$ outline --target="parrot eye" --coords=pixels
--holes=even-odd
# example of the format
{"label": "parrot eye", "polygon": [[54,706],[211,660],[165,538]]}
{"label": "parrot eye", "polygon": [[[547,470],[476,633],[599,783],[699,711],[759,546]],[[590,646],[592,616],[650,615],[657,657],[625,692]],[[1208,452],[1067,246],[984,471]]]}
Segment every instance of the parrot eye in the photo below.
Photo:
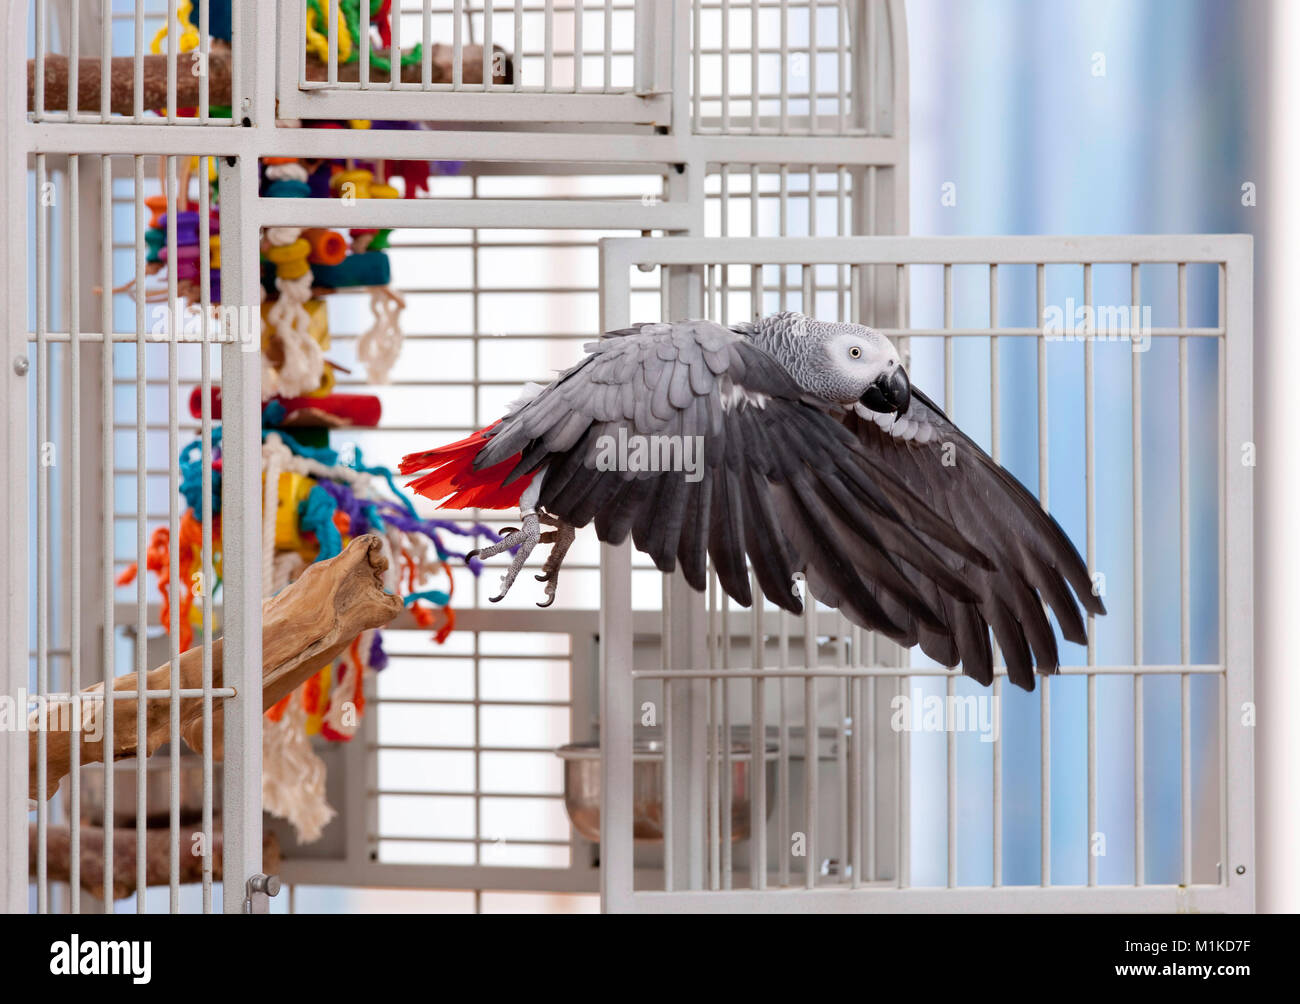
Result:
{"label": "parrot eye", "polygon": [[862,354],[862,351],[860,347],[855,345],[849,349],[849,356],[854,359],[860,358]]}

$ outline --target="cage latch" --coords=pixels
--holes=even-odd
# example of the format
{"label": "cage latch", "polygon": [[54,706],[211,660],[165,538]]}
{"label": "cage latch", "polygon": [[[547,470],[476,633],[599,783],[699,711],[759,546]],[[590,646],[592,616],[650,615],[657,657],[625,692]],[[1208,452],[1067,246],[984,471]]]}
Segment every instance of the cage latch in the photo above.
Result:
{"label": "cage latch", "polygon": [[281,882],[278,876],[270,876],[259,873],[249,878],[246,884],[246,895],[243,912],[247,914],[269,914],[269,899],[279,894]]}

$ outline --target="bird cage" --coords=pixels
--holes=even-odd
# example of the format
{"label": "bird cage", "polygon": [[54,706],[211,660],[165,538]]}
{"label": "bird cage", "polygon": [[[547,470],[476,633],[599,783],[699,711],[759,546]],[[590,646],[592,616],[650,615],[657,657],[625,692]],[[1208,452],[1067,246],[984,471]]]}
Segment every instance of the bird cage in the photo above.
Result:
{"label": "bird cage", "polygon": [[[143,586],[118,587],[116,573],[147,553],[146,526],[166,523],[177,538],[178,446],[188,436],[212,443],[211,410],[190,421],[179,406],[181,381],[221,387],[222,598],[203,597],[203,624],[221,618],[220,683],[214,681],[215,640],[203,631],[197,679],[125,704],[143,732],[148,701],[198,702],[199,763],[182,765],[179,718],[163,722],[167,750],[127,766],[126,805],[113,806],[115,785],[72,760],[62,793],[28,811],[30,785],[44,782],[50,737],[4,734],[0,900],[8,910],[104,908],[114,894],[111,864],[100,895],[78,893],[85,792],[102,785],[104,839],[136,829],[130,877],[138,909],[262,910],[271,869],[305,901],[314,887],[598,893],[606,910],[1250,909],[1253,899],[1251,738],[1234,710],[1251,700],[1250,478],[1236,456],[1250,436],[1250,246],[1241,237],[912,239],[907,234],[907,51],[902,0],[394,0],[385,47],[352,51],[331,4],[231,2],[224,46],[209,43],[220,5],[194,4],[195,50],[146,56],[146,39],[177,18],[178,1],[123,5],[12,1],[7,6],[3,212],[25,244],[6,243],[5,535],[0,544],[9,602],[3,693],[49,696],[182,659],[177,634],[149,637],[160,613]],[[715,588],[702,596],[625,547],[575,545],[554,608],[536,611],[522,584],[498,606],[490,583],[460,573],[457,628],[440,647],[405,613],[388,629],[390,667],[370,684],[358,739],[325,752],[327,797],[339,814],[310,845],[262,813],[264,530],[259,356],[240,336],[259,300],[259,244],[270,228],[390,228],[393,287],[406,298],[404,355],[382,393],[387,421],[351,437],[366,456],[395,458],[491,423],[525,380],[570,364],[591,337],[633,321],[705,316],[729,324],[784,308],[874,325],[917,358],[942,358],[943,403],[988,400],[992,456],[1005,439],[997,359],[1036,345],[1038,431],[1063,409],[1086,407],[1085,477],[1070,487],[1086,509],[1088,565],[1097,570],[1094,371],[1125,345],[1047,344],[1043,312],[1068,290],[1086,305],[1124,269],[1124,305],[1173,304],[1150,361],[1129,352],[1139,410],[1142,366],[1161,366],[1177,387],[1178,542],[1144,565],[1142,413],[1134,412],[1129,510],[1137,557],[1121,574],[1136,594],[1131,657],[1101,662],[1092,643],[1015,713],[1039,765],[1036,880],[1003,873],[1010,819],[1003,745],[943,734],[943,884],[918,888],[917,743],[892,725],[893,700],[921,682],[964,700],[974,689],[811,603],[801,620],[762,606],[740,610]],[[193,157],[220,179],[222,322],[188,339],[156,332],[140,289],[98,295],[143,272],[146,199],[173,211]],[[1126,839],[1136,866],[1123,882],[1089,856],[1082,880],[1052,870],[1053,808],[1072,798],[1082,806],[1081,844],[1111,824],[1096,752],[1110,687],[1128,688],[1132,799]],[[292,199],[259,193],[259,163],[281,157],[454,163],[420,198]],[[1174,683],[1179,875],[1144,875],[1145,779],[1158,764],[1160,798],[1168,794],[1169,749],[1143,746],[1143,708],[1166,700]],[[1142,581],[1182,583],[1173,650],[1143,643]],[[1065,713],[1085,723],[1084,792],[1055,784],[1052,727]],[[355,352],[369,319],[358,297],[338,296],[329,321],[339,352]],[[162,778],[164,876],[147,875],[144,827],[155,768]],[[207,853],[191,887],[182,881],[182,835],[211,843],[220,819],[222,880]],[[989,875],[959,867],[963,818],[988,828]],[[299,129],[305,121],[421,121],[421,129]],[[1191,528],[1214,527],[1215,560],[1191,566]],[[1214,408],[1190,409],[1189,378],[1209,370]],[[184,771],[196,777],[197,822],[180,825]],[[1217,484],[1211,509],[1191,504],[1192,472]],[[1203,651],[1190,623],[1215,610],[1214,652]],[[1050,393],[1049,368],[1079,377],[1081,396]],[[1053,485],[1046,433],[1038,436],[1039,498]],[[961,762],[985,755],[987,780],[967,787]],[[52,872],[52,836],[68,841],[68,876]],[[968,324],[970,281],[983,289],[984,322]],[[264,868],[266,831],[276,833],[284,861]],[[208,447],[194,469],[208,492],[215,473]],[[502,514],[470,511],[456,515],[499,528]],[[28,827],[38,849],[33,892],[28,875]],[[955,364],[983,345],[984,368]],[[199,545],[203,573],[216,557],[208,538]],[[1001,675],[989,695],[1012,701]]]}

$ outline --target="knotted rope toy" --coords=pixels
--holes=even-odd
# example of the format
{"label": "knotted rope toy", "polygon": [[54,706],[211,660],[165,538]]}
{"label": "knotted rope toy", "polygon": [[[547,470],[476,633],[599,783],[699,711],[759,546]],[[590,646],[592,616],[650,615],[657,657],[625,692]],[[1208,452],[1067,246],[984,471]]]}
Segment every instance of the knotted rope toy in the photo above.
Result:
{"label": "knotted rope toy", "polygon": [[[263,440],[263,591],[268,597],[292,581],[310,564],[338,553],[353,536],[376,532],[385,540],[388,562],[384,586],[401,597],[419,626],[435,630],[434,641],[442,644],[455,627],[453,562],[461,562],[477,577],[483,565],[444,544],[443,534],[496,541],[500,536],[480,523],[467,528],[449,520],[421,519],[409,498],[400,494],[391,469],[366,463],[359,448],[345,464],[334,449],[303,444],[287,430],[265,429]],[[380,671],[388,664],[379,630],[359,634],[341,659],[322,670],[267,712],[264,720],[263,799],[267,810],[289,821],[303,844],[316,840],[335,813],[325,798],[325,765],[310,744],[314,735],[331,742],[351,741],[359,729],[365,709],[365,674]],[[180,649],[192,647],[195,629],[216,632],[218,624],[203,625],[201,606],[194,602],[203,587],[195,573],[200,563],[202,494],[200,442],[187,443],[180,455],[181,492],[188,506],[181,520],[179,541]],[[165,526],[153,530],[145,568],[155,574],[163,600],[159,619],[165,631],[170,628],[170,534]],[[210,586],[215,596],[221,590],[221,426],[215,426],[212,435],[214,581]],[[127,586],[139,572],[133,563],[116,580]],[[280,414],[272,403],[266,410],[270,418]]]}

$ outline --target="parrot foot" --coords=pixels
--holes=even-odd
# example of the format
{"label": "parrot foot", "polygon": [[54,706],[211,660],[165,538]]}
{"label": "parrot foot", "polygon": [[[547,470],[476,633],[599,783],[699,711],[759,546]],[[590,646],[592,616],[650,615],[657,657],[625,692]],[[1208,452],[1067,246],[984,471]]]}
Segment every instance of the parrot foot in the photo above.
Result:
{"label": "parrot foot", "polygon": [[521,527],[503,530],[501,539],[487,547],[470,552],[466,558],[478,557],[481,561],[513,548],[517,548],[510,565],[501,580],[501,587],[498,595],[490,598],[490,602],[496,603],[503,599],[513,585],[516,578],[541,537],[540,522],[535,512],[524,516]]}
{"label": "parrot foot", "polygon": [[542,573],[535,576],[537,581],[545,583],[546,599],[536,605],[543,608],[548,607],[554,603],[560,568],[566,555],[576,536],[574,527],[545,515],[541,519],[557,529],[540,534],[540,542],[552,544],[551,550],[543,566]]}
{"label": "parrot foot", "polygon": [[[480,561],[509,550],[515,551],[510,565],[502,578],[499,594],[489,599],[494,603],[503,599],[512,587],[519,573],[539,542],[552,545],[550,554],[536,580],[546,583],[545,591],[546,599],[537,606],[548,607],[554,602],[560,567],[575,537],[575,528],[546,513],[531,508],[536,503],[541,481],[539,477],[521,500],[521,527],[502,529],[500,540],[486,547],[468,552],[467,559],[477,557]],[[543,533],[541,529],[542,522],[556,529]]]}

